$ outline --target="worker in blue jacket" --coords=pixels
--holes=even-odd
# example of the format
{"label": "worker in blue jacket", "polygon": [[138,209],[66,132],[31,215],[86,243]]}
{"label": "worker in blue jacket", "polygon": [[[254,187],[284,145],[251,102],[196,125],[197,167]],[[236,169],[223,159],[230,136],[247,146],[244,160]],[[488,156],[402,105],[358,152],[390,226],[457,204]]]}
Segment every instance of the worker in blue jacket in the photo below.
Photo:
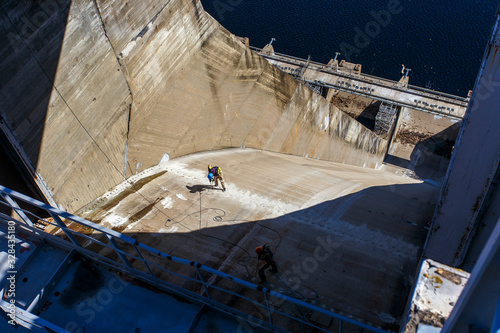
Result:
{"label": "worker in blue jacket", "polygon": [[208,165],[208,178],[210,182],[216,181],[215,182],[215,187],[219,186],[218,185],[219,180],[220,181],[222,188],[222,192],[226,191],[225,183],[224,183],[222,171],[220,167]]}

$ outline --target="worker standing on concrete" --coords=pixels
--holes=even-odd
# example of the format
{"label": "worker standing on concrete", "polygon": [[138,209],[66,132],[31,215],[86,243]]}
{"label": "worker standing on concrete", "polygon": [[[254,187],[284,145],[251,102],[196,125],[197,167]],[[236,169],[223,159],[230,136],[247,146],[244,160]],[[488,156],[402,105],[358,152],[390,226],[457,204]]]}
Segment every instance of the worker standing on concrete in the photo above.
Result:
{"label": "worker standing on concrete", "polygon": [[255,249],[256,254],[257,252],[258,258],[259,260],[263,260],[265,261],[265,265],[263,267],[259,269],[258,273],[260,277],[259,285],[267,281],[264,271],[269,267],[271,267],[271,272],[273,273],[277,273],[278,271],[277,266],[274,260],[272,251],[271,250],[269,244],[266,243],[262,246],[260,246]]}
{"label": "worker standing on concrete", "polygon": [[210,182],[215,181],[215,187],[219,186],[218,185],[219,179],[221,184],[223,193],[225,191],[226,191],[225,183],[224,183],[222,171],[220,167],[208,165],[208,178]]}

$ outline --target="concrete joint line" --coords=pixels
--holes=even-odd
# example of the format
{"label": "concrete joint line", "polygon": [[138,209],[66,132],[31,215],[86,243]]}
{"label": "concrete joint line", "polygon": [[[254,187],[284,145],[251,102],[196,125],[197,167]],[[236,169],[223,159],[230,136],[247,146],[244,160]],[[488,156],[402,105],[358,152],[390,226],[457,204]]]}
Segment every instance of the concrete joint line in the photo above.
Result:
{"label": "concrete joint line", "polygon": [[128,75],[128,71],[125,63],[121,64],[120,57],[117,53],[115,48],[108,35],[106,27],[102,17],[101,11],[97,2],[97,0],[93,0],[94,5],[95,5],[104,34],[114,54],[119,67],[121,68],[121,72],[123,76],[126,85],[129,92],[130,100],[128,107],[127,124],[125,147],[124,163],[123,178],[126,179],[127,168],[128,150],[128,144],[130,129],[131,110],[134,101],[134,97],[129,83]]}
{"label": "concrete joint line", "polygon": [[[131,100],[129,104],[129,111],[130,113],[130,108],[133,103],[134,97],[133,99],[133,94],[129,84],[128,75],[128,73],[126,65],[121,63],[120,61],[120,57],[117,53],[112,42],[111,41],[108,35],[105,24],[102,18],[102,16],[97,0],[93,0],[93,2],[96,8],[103,30],[105,36],[115,56],[115,58],[119,66],[122,70],[122,74],[124,78],[131,97]],[[127,132],[127,136],[128,138],[128,134]]]}

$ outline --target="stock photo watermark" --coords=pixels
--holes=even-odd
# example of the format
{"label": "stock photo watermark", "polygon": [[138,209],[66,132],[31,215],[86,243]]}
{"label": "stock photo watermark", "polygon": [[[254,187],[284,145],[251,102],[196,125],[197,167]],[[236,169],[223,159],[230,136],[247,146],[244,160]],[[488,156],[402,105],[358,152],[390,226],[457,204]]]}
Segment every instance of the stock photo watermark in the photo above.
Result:
{"label": "stock photo watermark", "polygon": [[[20,50],[25,41],[34,35],[37,31],[40,28],[54,15],[58,13],[62,7],[70,3],[66,0],[50,0],[41,2],[39,6],[39,9],[28,16],[22,16],[16,26],[16,30],[10,30],[7,35],[8,40],[16,52]],[[51,38],[48,36],[44,38]]]}
{"label": "stock photo watermark", "polygon": [[[96,318],[96,314],[105,310],[108,305],[112,302],[116,295],[124,291],[128,283],[116,277],[112,277],[105,286],[105,287],[99,290],[95,295],[84,300],[76,307],[76,314],[81,317],[86,324],[90,323]],[[75,321],[66,322],[65,329],[68,331],[74,333],[80,333],[86,331],[79,326],[79,324]]]}
{"label": "stock photo watermark", "polygon": [[14,221],[8,221],[8,240],[7,244],[8,248],[7,250],[8,256],[8,269],[7,273],[8,275],[7,279],[8,283],[6,287],[6,295],[8,303],[8,311],[7,316],[11,319],[7,322],[15,327],[17,325],[16,320],[16,305],[15,307],[16,299],[16,275],[17,273],[15,264],[16,260],[16,229]]}
{"label": "stock photo watermark", "polygon": [[222,22],[223,20],[224,22],[224,15],[228,12],[232,12],[239,5],[244,1],[242,0],[215,0],[212,4],[215,10],[217,17],[218,21]]}
{"label": "stock photo watermark", "polygon": [[296,283],[295,285],[290,287],[294,290],[296,290],[300,287],[300,282],[308,279],[310,275],[317,271],[320,263],[325,261],[328,259],[335,249],[339,247],[339,244],[333,243],[329,235],[325,241],[322,237],[317,237],[316,240],[318,243],[313,253],[313,256],[309,256],[303,259],[300,265],[293,264],[291,270],[286,271],[282,274],[285,279],[292,282]]}
{"label": "stock photo watermark", "polygon": [[344,42],[340,43],[340,49],[344,57],[348,62],[352,61],[354,55],[358,55],[364,48],[368,47],[375,37],[376,38],[382,32],[383,28],[387,27],[391,24],[393,16],[403,12],[403,7],[399,0],[389,0],[386,8],[378,11],[372,10],[369,12],[372,19],[366,23],[363,29],[358,26],[354,27],[354,32],[355,32],[352,43]]}
{"label": "stock photo watermark", "polygon": [[[298,264],[293,264],[291,268],[286,270],[281,275],[282,282],[293,292],[297,292],[306,280],[320,268],[320,263],[324,262],[329,259],[334,252],[340,245],[334,242],[329,234],[325,239],[321,237],[316,238],[317,244],[312,255],[305,258]],[[238,320],[239,325],[237,331],[239,333],[250,333],[254,332],[254,327],[258,327],[264,322],[264,318],[258,318],[257,322],[251,320],[250,314],[247,321],[240,318]],[[287,298],[280,294],[269,294],[269,307],[271,312],[274,312],[276,308],[283,306],[287,302]]]}
{"label": "stock photo watermark", "polygon": [[470,111],[473,112],[479,108],[482,102],[490,98],[500,86],[500,82],[494,80],[493,74],[490,73],[486,76],[482,77],[478,83],[474,99]]}

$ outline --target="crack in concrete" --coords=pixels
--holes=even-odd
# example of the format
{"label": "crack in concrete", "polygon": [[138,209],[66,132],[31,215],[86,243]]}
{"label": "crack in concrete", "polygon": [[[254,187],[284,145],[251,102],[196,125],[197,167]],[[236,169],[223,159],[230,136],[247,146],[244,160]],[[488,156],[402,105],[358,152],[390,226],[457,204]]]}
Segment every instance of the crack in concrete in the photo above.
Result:
{"label": "crack in concrete", "polygon": [[[134,101],[134,96],[131,88],[129,83],[128,72],[127,68],[125,63],[122,64],[114,46],[109,37],[107,31],[101,12],[100,8],[97,2],[97,0],[93,0],[97,13],[99,17],[104,34],[114,54],[118,64],[121,69],[122,74],[129,92],[130,100],[128,106],[127,125],[125,145],[124,162],[123,179],[126,179],[127,169],[128,149],[128,145],[130,129],[131,112]],[[153,19],[154,20],[159,13],[157,13]],[[160,11],[166,6],[166,4]]]}
{"label": "crack in concrete", "polygon": [[132,40],[132,41],[136,41],[138,38],[142,38],[147,32],[149,29],[150,24],[151,24],[156,20],[159,15],[170,2],[172,0],[168,0],[162,7],[144,27]]}

